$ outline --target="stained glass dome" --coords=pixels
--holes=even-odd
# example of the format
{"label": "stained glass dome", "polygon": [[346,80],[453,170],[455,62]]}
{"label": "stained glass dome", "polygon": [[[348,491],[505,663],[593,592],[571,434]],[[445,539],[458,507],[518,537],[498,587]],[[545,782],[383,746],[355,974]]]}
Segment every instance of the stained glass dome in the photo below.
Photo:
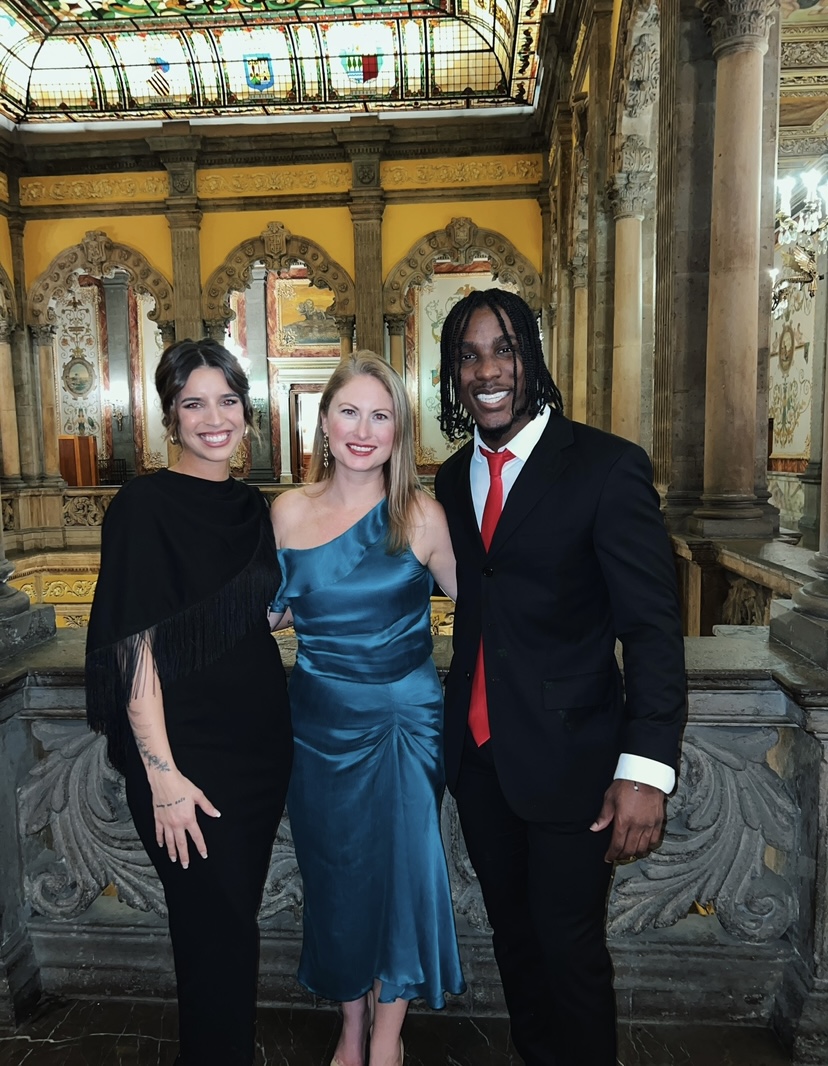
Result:
{"label": "stained glass dome", "polygon": [[155,119],[375,110],[531,106],[537,81],[537,47],[540,19],[554,0],[418,0],[409,4],[363,0],[0,0],[0,111],[13,122],[134,118]]}

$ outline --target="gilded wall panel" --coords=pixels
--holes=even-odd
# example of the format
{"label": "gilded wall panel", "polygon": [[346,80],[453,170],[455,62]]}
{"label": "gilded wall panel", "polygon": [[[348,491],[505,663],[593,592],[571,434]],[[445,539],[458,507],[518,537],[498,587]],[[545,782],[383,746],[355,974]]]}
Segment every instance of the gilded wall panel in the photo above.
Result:
{"label": "gilded wall panel", "polygon": [[20,182],[20,201],[22,206],[33,206],[63,204],[82,204],[163,201],[169,194],[169,183],[167,174],[145,173],[131,176],[117,175],[103,175],[92,177],[53,177],[23,178]]}
{"label": "gilded wall panel", "polygon": [[406,163],[390,162],[381,164],[380,177],[382,186],[387,189],[402,189],[534,184],[542,179],[543,157],[539,154],[530,156],[482,157],[467,160],[447,159]]}
{"label": "gilded wall panel", "polygon": [[198,171],[196,180],[198,196],[204,199],[216,199],[266,195],[276,193],[286,194],[311,192],[318,193],[347,191],[351,184],[351,168],[349,164],[321,164],[295,168],[283,167],[271,167],[254,170],[235,170],[222,169]]}

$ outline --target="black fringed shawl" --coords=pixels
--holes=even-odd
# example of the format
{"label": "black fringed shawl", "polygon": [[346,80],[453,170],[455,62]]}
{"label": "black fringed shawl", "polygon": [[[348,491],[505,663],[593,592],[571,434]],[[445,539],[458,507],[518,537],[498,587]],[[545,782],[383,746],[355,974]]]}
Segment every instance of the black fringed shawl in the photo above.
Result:
{"label": "black fringed shawl", "polygon": [[86,652],[87,719],[91,728],[107,736],[109,760],[116,769],[123,770],[130,731],[127,710],[143,646],[150,645],[162,687],[200,669],[222,656],[262,619],[279,586],[279,571],[266,502],[260,491],[230,478],[219,483],[163,470],[129,481],[113,499],[103,522],[100,572],[89,623]]}

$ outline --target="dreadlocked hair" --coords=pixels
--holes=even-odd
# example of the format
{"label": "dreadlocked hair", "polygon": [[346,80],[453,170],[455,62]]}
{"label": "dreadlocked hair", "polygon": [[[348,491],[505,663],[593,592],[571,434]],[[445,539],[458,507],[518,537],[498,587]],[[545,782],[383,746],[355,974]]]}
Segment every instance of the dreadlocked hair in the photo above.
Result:
{"label": "dreadlocked hair", "polygon": [[547,405],[563,413],[562,395],[554,382],[544,360],[536,314],[520,296],[502,289],[491,288],[484,290],[475,290],[455,304],[448,313],[441,332],[440,400],[441,404],[440,428],[449,440],[459,440],[473,433],[474,422],[459,400],[459,353],[471,316],[481,308],[489,309],[495,316],[505,336],[513,336],[516,343],[513,355],[513,373],[517,379],[517,357],[523,363],[527,413],[533,418]]}

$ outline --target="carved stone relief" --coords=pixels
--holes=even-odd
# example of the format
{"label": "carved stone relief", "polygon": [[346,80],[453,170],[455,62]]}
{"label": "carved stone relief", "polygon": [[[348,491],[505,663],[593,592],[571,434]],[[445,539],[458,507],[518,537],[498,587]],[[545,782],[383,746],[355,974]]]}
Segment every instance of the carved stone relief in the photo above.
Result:
{"label": "carved stone relief", "polygon": [[151,295],[155,305],[149,317],[160,325],[174,322],[173,290],[168,281],[150,265],[141,253],[127,246],[113,242],[103,231],[88,231],[81,243],[68,249],[55,258],[47,270],[36,280],[29,293],[28,310],[28,322],[34,328],[51,325],[55,322],[53,303],[56,298],[65,294],[70,285],[70,279],[80,272],[96,278],[108,276],[117,271],[125,271],[135,292]]}
{"label": "carved stone relief", "polygon": [[0,264],[0,319],[5,335],[2,339],[8,339],[8,335],[17,326],[16,305],[13,283]]}
{"label": "carved stone relief", "polygon": [[202,300],[202,316],[211,331],[217,330],[234,318],[235,314],[230,306],[230,293],[244,291],[251,283],[251,274],[254,264],[264,262],[269,270],[279,271],[297,260],[307,267],[309,280],[315,287],[331,289],[333,302],[326,312],[335,317],[355,315],[355,298],[354,283],[344,268],[330,258],[323,248],[307,238],[294,235],[281,222],[271,222],[260,235],[244,241],[229,253],[225,260],[211,275],[204,288]]}
{"label": "carved stone relief", "polygon": [[3,498],[0,502],[2,505],[2,530],[7,531],[14,531],[16,528],[15,503],[14,499],[9,499]]}
{"label": "carved stone relief", "polygon": [[730,588],[722,609],[722,623],[732,625],[744,625],[763,626],[769,624],[772,595],[771,590],[741,577],[728,576]]}
{"label": "carved stone relief", "polygon": [[689,728],[683,743],[681,772],[677,792],[668,802],[668,826],[661,847],[645,859],[618,870],[609,906],[608,933],[617,937],[674,925],[687,914],[693,903],[712,904],[723,929],[738,940],[749,943],[764,943],[781,938],[797,916],[797,895],[791,879],[766,865],[767,848],[775,849],[780,869],[795,868],[799,835],[799,811],[783,781],[767,764],[766,755],[779,736],[772,728],[745,729],[717,727]]}
{"label": "carved stone relief", "polygon": [[104,494],[69,495],[65,500],[63,507],[63,526],[79,526],[94,527],[102,524],[104,514],[113,497],[112,493]]}
{"label": "carved stone relief", "polygon": [[730,48],[752,45],[757,48],[763,47],[770,27],[770,17],[775,5],[774,0],[696,0],[697,6],[703,13],[705,23],[713,41],[713,49],[716,56]]}
{"label": "carved stone relief", "polygon": [[[743,943],[765,943],[782,938],[797,915],[797,896],[787,870],[793,869],[798,851],[800,812],[780,776],[767,765],[767,754],[779,736],[774,728],[690,727],[684,742],[678,790],[668,803],[668,826],[659,851],[617,871],[609,907],[609,933],[615,937],[627,937],[678,923],[695,902],[711,906],[726,932]],[[139,910],[164,914],[164,897],[155,873],[135,833],[126,804],[123,781],[106,763],[104,738],[91,734],[81,722],[35,721],[31,730],[45,752],[19,791],[19,822],[30,856],[37,841],[43,849],[27,866],[25,891],[36,912],[55,919],[81,915],[106,886],[114,884],[122,901]],[[442,825],[456,910],[475,932],[489,929],[479,887],[465,850],[455,806],[449,799],[443,806]],[[261,919],[266,923],[280,914],[298,915],[303,893],[294,855],[289,820],[285,816],[279,831],[266,884]]]}
{"label": "carved stone relief", "polygon": [[623,95],[625,112],[631,117],[637,117],[646,107],[650,106],[657,100],[660,75],[660,54],[656,35],[651,33],[642,33],[635,42],[630,52],[628,73],[624,81]]}

